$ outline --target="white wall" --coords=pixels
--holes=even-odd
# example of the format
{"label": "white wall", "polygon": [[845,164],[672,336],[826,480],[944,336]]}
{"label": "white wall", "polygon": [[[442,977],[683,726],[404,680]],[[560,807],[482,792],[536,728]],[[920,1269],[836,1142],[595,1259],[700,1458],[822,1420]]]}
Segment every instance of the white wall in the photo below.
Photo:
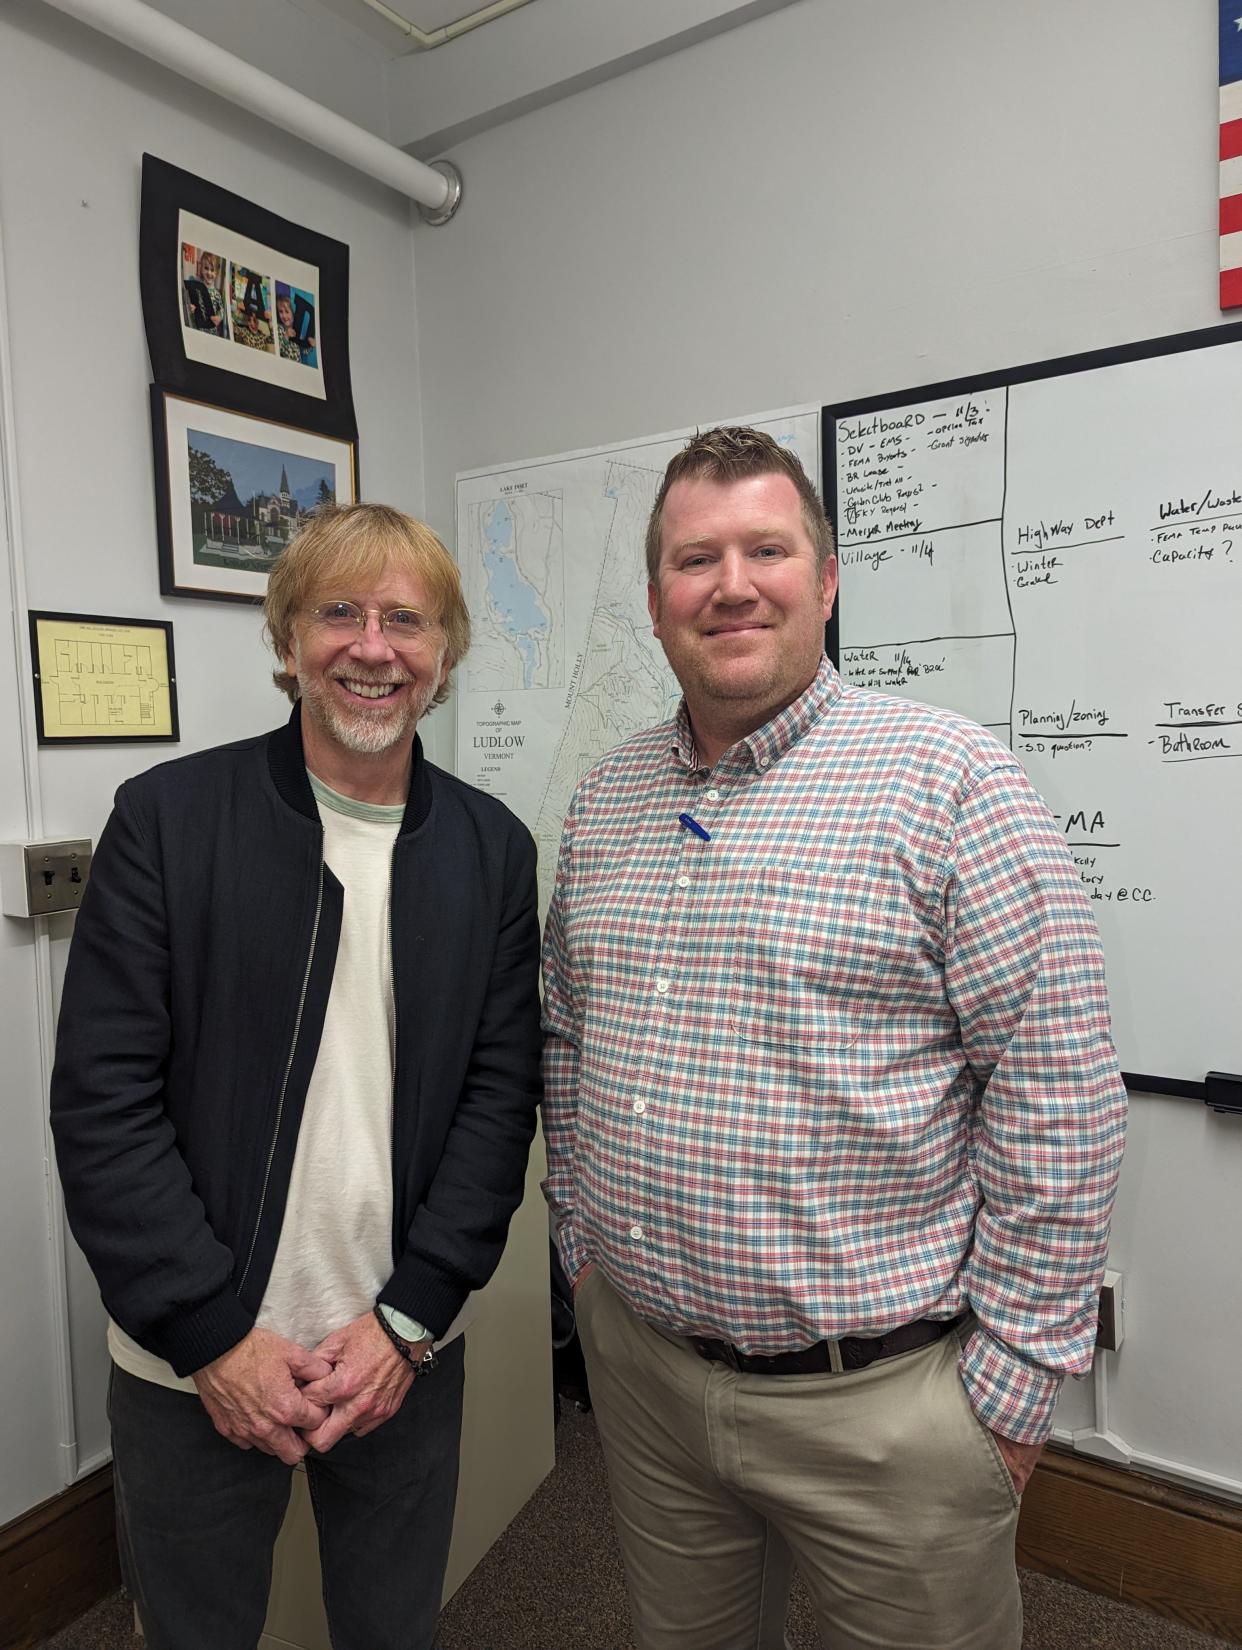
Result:
{"label": "white wall", "polygon": [[[835,401],[1216,323],[1215,10],[1174,0],[1045,0],[1039,5],[992,0],[806,0],[460,144],[451,153],[467,180],[464,209],[446,229],[416,235],[428,513],[440,531],[452,532],[453,472],[808,401]],[[1242,1441],[1234,1400],[1242,1344],[1235,1262],[1242,1249],[1242,1123],[1214,1118],[1193,1102],[1138,1099],[1114,1233],[1113,1264],[1127,1270],[1127,1345],[1110,1364],[1113,1427],[1140,1455],[1242,1485]],[[1091,1425],[1091,1389],[1075,1386],[1062,1402],[1062,1426]]]}
{"label": "white wall", "polygon": [[[144,148],[351,245],[351,354],[360,432],[360,473],[366,494],[420,512],[423,500],[413,301],[413,248],[407,204],[392,193],[161,70],[33,0],[18,0],[0,10],[0,221],[7,292],[17,471],[8,481],[22,512],[18,557],[31,607],[172,619],[174,626],[182,734],[181,745],[43,750],[35,757],[43,820],[29,822],[37,834],[98,836],[118,783],[154,762],[277,724],[288,704],[272,687],[255,610],[228,604],[159,598],[146,352],[136,283],[140,160]],[[65,1480],[57,1411],[53,1276],[42,1118],[45,1098],[35,1011],[40,967],[31,924],[4,917],[0,941],[0,1253],[0,1524],[62,1488]],[[76,1436],[80,1460],[87,1466],[105,1450],[103,1321],[94,1284],[72,1250],[69,1284]],[[18,727],[30,682],[18,673],[7,618],[0,642],[0,840],[27,835]],[[58,986],[71,920],[51,924],[51,979]],[[6,559],[0,589],[7,615],[9,582]]]}
{"label": "white wall", "polygon": [[[0,1084],[0,1252],[5,1258],[0,1288],[0,1520],[38,1500],[61,1481],[60,1431],[55,1385],[47,1377],[57,1363],[55,1302],[56,1262],[52,1250],[44,1166],[44,1100],[40,1061],[38,968],[46,965],[46,941],[37,948],[31,925],[0,917],[0,1048],[4,1053]],[[12,589],[10,545],[15,532],[10,371],[4,337],[0,335],[0,664],[0,830],[0,839],[27,837],[29,817],[21,722],[10,712],[17,672],[16,623],[24,619],[20,588]],[[3,296],[3,265],[0,261],[0,302]]]}
{"label": "white wall", "polygon": [[390,140],[428,159],[464,139],[711,36],[734,27],[756,15],[789,4],[792,0],[624,0],[540,0],[539,6],[519,8],[432,51],[409,51],[394,57],[385,74]]}

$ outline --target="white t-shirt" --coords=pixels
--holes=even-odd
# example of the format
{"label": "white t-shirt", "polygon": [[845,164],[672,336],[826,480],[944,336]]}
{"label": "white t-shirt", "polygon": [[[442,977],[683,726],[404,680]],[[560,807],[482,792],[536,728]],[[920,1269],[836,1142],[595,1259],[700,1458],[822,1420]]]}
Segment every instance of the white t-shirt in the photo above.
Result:
{"label": "white t-shirt", "polygon": [[[324,830],[324,859],[344,889],[341,933],[319,1049],[304,1105],[278,1247],[256,1323],[308,1349],[369,1309],[392,1270],[392,1099],[395,1041],[389,921],[392,852],[404,807],[367,804],[339,795],[310,775]],[[131,1374],[182,1390],[196,1391],[192,1379],[176,1377],[169,1364],[142,1349],[111,1321],[107,1339],[114,1362]],[[465,1327],[469,1301],[441,1342],[446,1343]]]}

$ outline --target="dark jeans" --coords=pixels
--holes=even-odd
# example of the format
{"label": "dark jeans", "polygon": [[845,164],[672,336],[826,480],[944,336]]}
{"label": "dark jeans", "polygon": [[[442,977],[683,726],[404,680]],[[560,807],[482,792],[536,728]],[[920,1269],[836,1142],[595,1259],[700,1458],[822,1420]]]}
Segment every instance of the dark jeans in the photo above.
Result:
{"label": "dark jeans", "polygon": [[[257,1450],[243,1451],[219,1436],[198,1397],[138,1379],[114,1366],[109,1393],[118,1533],[125,1579],[138,1607],[149,1650],[254,1650],[263,1629],[270,1587],[273,1547],[289,1500],[292,1468]],[[365,1438],[345,1437],[325,1456],[309,1453],[305,1460],[318,1531],[325,1606],[333,1650],[433,1650],[456,1497],[464,1367],[461,1337],[441,1354],[438,1370],[415,1383],[397,1415]]]}

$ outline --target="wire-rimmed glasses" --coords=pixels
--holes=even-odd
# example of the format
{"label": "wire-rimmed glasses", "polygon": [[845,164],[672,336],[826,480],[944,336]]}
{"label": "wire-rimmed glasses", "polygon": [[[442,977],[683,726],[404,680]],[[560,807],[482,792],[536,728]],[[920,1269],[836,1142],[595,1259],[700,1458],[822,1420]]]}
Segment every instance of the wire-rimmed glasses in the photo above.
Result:
{"label": "wire-rimmed glasses", "polygon": [[362,607],[351,601],[337,600],[324,603],[311,610],[310,618],[323,632],[349,642],[364,631],[369,613],[377,614],[382,633],[390,646],[397,650],[411,650],[423,646],[438,622],[413,607],[397,606],[386,610]]}

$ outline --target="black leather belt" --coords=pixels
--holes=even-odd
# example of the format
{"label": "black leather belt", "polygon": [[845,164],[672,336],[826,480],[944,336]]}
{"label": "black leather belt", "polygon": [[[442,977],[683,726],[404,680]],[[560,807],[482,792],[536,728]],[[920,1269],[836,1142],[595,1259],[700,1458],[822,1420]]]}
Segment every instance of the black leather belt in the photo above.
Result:
{"label": "black leather belt", "polygon": [[946,1320],[923,1319],[904,1325],[875,1338],[847,1337],[835,1341],[825,1340],[803,1349],[771,1355],[746,1354],[727,1342],[706,1337],[688,1337],[689,1343],[704,1360],[723,1363],[735,1372],[787,1375],[860,1370],[878,1361],[913,1351],[941,1339],[963,1321],[961,1316]]}

